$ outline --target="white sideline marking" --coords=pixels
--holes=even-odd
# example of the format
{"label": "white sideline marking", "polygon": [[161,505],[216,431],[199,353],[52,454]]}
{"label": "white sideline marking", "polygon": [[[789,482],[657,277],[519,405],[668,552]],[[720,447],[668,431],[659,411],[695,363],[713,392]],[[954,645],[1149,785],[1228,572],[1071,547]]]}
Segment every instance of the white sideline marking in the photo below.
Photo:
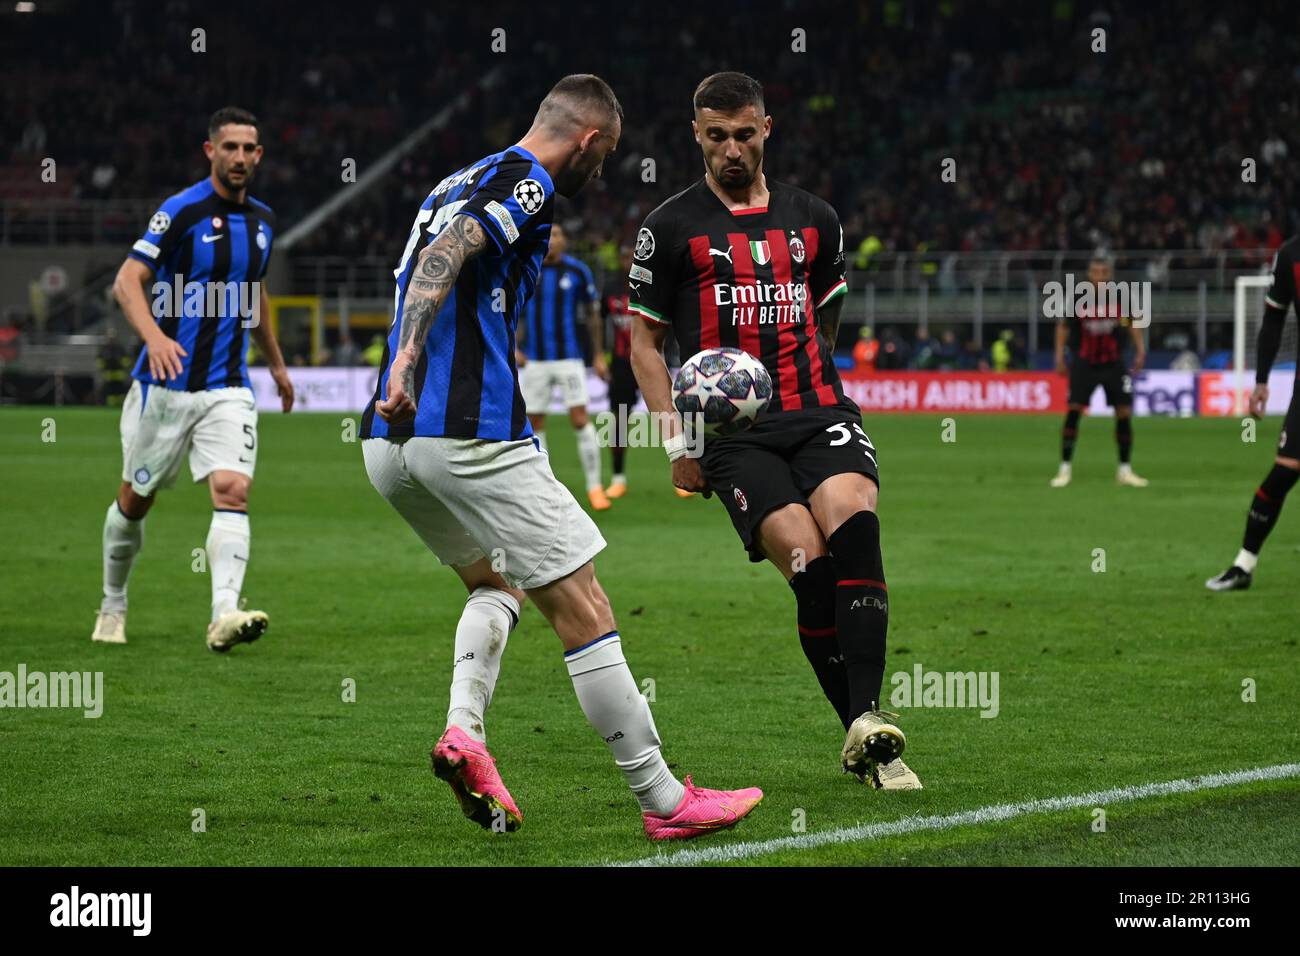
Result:
{"label": "white sideline marking", "polygon": [[999,822],[1020,816],[1099,806],[1179,793],[1189,793],[1255,782],[1300,777],[1300,762],[1252,769],[1212,774],[1185,779],[1115,788],[1077,795],[1031,800],[1019,803],[997,805],[941,816],[911,817],[883,823],[861,824],[850,827],[753,842],[678,851],[635,860],[608,864],[615,866],[688,866],[705,863],[738,861],[784,850],[805,850],[826,845],[859,842],[929,830],[938,831],[960,826]]}

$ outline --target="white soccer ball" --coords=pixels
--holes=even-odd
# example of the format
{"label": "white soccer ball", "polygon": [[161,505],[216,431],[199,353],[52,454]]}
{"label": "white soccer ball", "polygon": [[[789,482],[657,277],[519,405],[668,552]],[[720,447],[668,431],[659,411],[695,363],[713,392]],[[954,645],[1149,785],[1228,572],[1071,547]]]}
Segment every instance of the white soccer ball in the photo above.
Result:
{"label": "white soccer ball", "polygon": [[768,406],[772,396],[772,382],[767,370],[758,358],[740,349],[726,347],[703,350],[684,362],[672,384],[672,402],[690,429],[692,421],[701,422],[705,436],[727,436],[747,429]]}

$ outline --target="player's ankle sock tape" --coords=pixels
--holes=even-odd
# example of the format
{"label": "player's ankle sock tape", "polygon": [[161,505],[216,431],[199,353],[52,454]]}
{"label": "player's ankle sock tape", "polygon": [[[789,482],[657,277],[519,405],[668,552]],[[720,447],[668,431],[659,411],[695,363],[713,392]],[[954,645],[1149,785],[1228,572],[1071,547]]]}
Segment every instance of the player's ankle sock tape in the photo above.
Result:
{"label": "player's ankle sock tape", "polygon": [[836,612],[837,636],[845,662],[850,692],[850,717],[854,718],[869,710],[878,709],[880,691],[884,676],[888,611],[888,600],[880,548],[880,527],[878,517],[872,512],[862,510],[844,522],[828,540],[837,576]]}
{"label": "player's ankle sock tape", "polygon": [[1130,417],[1116,418],[1115,435],[1119,450],[1119,455],[1121,463],[1125,464],[1129,463],[1131,459],[1132,444],[1133,438],[1132,421]]}
{"label": "player's ankle sock tape", "polygon": [[789,583],[797,601],[797,620],[801,647],[825,695],[846,728],[851,721],[848,715],[850,703],[847,675],[835,629],[837,590],[834,563],[830,556],[821,556],[808,563],[804,570],[794,574]]}
{"label": "player's ankle sock tape", "polygon": [[486,586],[475,589],[470,595],[457,625],[454,648],[453,671],[447,720],[448,726],[456,725],[479,742],[486,742],[485,714],[493,696],[508,635],[518,621],[519,603],[507,592]]}
{"label": "player's ankle sock tape", "polygon": [[1258,488],[1251,502],[1243,544],[1244,549],[1257,555],[1277,519],[1287,495],[1300,477],[1300,472],[1275,463],[1272,469]]}
{"label": "player's ankle sock tape", "polygon": [[661,743],[647,702],[640,692],[624,658],[618,633],[614,631],[578,648],[566,651],[565,662],[581,707],[589,722],[606,742],[630,787],[645,811],[669,815],[680,802],[685,791],[664,762],[660,749]]}

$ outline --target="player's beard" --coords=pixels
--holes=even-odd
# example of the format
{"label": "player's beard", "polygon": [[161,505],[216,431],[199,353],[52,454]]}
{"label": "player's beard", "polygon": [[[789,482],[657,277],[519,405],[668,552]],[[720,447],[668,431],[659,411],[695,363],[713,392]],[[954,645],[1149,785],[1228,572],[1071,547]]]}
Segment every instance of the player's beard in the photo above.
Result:
{"label": "player's beard", "polygon": [[760,155],[752,169],[746,166],[743,160],[734,164],[730,164],[724,159],[719,167],[714,173],[715,181],[725,189],[744,189],[749,187],[754,181],[758,169],[761,165],[762,159]]}
{"label": "player's beard", "polygon": [[245,167],[243,181],[238,183],[232,180],[229,170],[217,169],[217,178],[227,189],[234,193],[238,193],[243,190],[246,190],[252,182],[255,174],[255,167]]}
{"label": "player's beard", "polygon": [[595,168],[594,166],[586,168],[579,162],[560,171],[554,181],[555,191],[567,198],[573,197],[585,187],[592,177]]}

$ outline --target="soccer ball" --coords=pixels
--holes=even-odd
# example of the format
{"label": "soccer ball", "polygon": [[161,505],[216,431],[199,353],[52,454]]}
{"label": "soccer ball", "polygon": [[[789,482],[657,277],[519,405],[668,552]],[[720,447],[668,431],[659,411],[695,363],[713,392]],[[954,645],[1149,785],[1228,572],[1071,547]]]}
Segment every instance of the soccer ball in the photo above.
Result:
{"label": "soccer ball", "polygon": [[689,429],[693,422],[702,422],[704,435],[719,437],[737,433],[751,426],[758,415],[767,408],[772,396],[772,384],[769,374],[759,359],[741,349],[726,347],[702,350],[684,363],[672,383],[672,402]]}

